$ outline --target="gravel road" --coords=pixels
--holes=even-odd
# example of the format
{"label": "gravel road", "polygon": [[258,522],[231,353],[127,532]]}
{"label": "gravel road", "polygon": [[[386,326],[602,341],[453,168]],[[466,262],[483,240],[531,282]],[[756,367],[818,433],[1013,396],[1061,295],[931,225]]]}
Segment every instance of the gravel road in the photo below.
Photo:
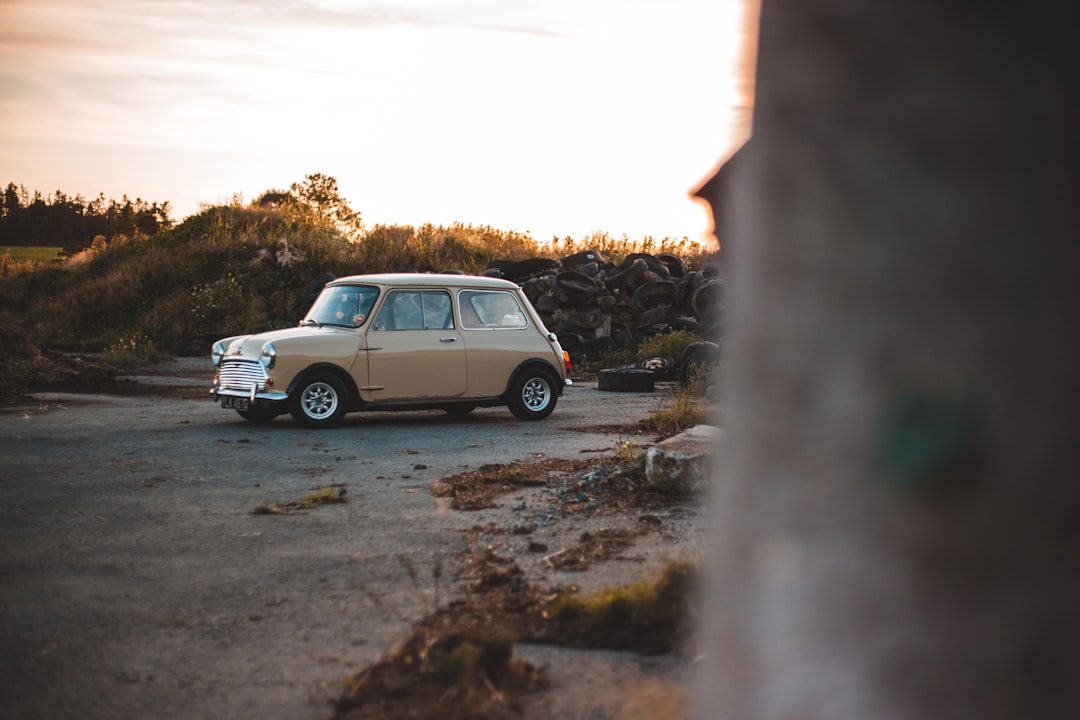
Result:
{"label": "gravel road", "polygon": [[[433,608],[436,584],[425,575],[441,560],[452,574],[453,553],[463,545],[463,530],[478,524],[529,521],[552,543],[579,535],[590,521],[548,516],[540,489],[507,497],[498,509],[464,513],[452,511],[429,492],[434,480],[493,462],[598,456],[625,437],[580,428],[633,421],[659,408],[670,388],[646,394],[601,392],[586,382],[569,389],[550,419],[536,423],[516,421],[505,408],[481,409],[462,419],[436,412],[350,414],[339,429],[308,431],[285,417],[258,427],[204,399],[183,399],[169,395],[38,395],[36,403],[0,409],[0,716],[7,718],[252,718],[301,720],[326,717],[346,675],[374,661],[405,636],[412,621]],[[704,512],[676,512],[666,536],[641,541],[627,558],[569,577],[546,571],[535,557],[521,562],[531,575],[551,584],[574,582],[586,589],[638,578],[660,560],[700,547]],[[329,483],[346,484],[350,502],[294,515],[257,515],[252,512],[262,502],[298,500]],[[212,370],[202,360],[170,363],[135,379],[164,386],[204,384]],[[678,678],[686,669],[617,655],[605,668],[629,665]],[[423,576],[418,584],[409,579],[401,558],[408,557]],[[446,577],[441,599],[454,592],[453,577]],[[606,717],[602,701],[587,716]]]}

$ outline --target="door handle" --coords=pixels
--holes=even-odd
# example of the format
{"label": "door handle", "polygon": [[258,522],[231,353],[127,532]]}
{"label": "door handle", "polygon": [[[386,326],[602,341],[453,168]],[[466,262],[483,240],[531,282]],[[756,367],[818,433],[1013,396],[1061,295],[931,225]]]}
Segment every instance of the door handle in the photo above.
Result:
{"label": "door handle", "polygon": [[456,341],[456,337],[450,336],[452,337],[442,337],[440,338],[440,342],[454,342]]}

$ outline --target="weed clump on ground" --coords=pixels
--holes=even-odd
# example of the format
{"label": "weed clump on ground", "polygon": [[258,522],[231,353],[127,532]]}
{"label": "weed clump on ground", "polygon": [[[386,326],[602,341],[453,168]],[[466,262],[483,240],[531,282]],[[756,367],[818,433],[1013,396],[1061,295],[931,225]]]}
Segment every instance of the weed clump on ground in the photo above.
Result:
{"label": "weed clump on ground", "polygon": [[346,680],[346,690],[336,703],[334,720],[393,719],[436,717],[457,720],[511,717],[520,713],[523,694],[549,685],[546,673],[530,664],[513,659],[514,636],[505,632],[485,633],[474,630],[438,633],[418,627],[405,643],[393,651],[389,656]]}
{"label": "weed clump on ground", "polygon": [[290,514],[310,510],[328,504],[344,503],[348,502],[347,490],[345,484],[332,484],[325,488],[311,490],[304,499],[296,501],[278,501],[271,503],[267,501],[262,502],[253,510],[253,514]]}
{"label": "weed clump on ground", "polygon": [[449,498],[451,508],[457,510],[477,510],[496,507],[495,498],[523,487],[544,485],[550,473],[573,473],[589,467],[591,462],[587,460],[560,460],[556,459],[536,462],[484,465],[477,469],[445,478],[434,484],[431,492],[438,497]]}
{"label": "weed clump on ground", "polygon": [[697,567],[690,563],[674,562],[665,566],[658,578],[602,591],[585,597],[566,592],[549,602],[543,611],[542,639],[549,641],[557,637],[559,644],[573,647],[630,650],[644,654],[661,654],[675,652],[690,631],[693,614],[693,601],[697,593]]}
{"label": "weed clump on ground", "polygon": [[692,385],[686,384],[679,389],[669,403],[633,424],[636,431],[645,434],[654,435],[662,439],[674,436],[696,425],[715,423],[712,408],[707,406]]}

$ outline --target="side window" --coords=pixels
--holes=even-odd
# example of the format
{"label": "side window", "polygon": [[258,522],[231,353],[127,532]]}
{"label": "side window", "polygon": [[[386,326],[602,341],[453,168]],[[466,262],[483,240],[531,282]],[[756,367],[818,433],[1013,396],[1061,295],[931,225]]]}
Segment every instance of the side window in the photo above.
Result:
{"label": "side window", "polygon": [[454,324],[450,296],[444,292],[426,291],[422,293],[423,310],[425,329],[454,329]]}
{"label": "side window", "polygon": [[514,294],[501,291],[462,291],[459,296],[462,327],[466,329],[502,329],[525,328],[528,323],[526,315]]}
{"label": "side window", "polygon": [[442,291],[408,291],[400,290],[389,293],[374,321],[374,330],[428,330],[450,329],[454,328],[449,295]]}

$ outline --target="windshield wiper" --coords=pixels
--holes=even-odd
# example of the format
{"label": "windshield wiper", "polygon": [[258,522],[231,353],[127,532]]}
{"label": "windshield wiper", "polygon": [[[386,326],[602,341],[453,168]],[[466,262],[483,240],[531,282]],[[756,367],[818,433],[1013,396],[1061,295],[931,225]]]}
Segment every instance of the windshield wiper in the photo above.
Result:
{"label": "windshield wiper", "polygon": [[321,327],[323,325],[319,321],[312,319],[306,319],[300,322],[300,326],[306,326],[313,325],[317,327]]}

